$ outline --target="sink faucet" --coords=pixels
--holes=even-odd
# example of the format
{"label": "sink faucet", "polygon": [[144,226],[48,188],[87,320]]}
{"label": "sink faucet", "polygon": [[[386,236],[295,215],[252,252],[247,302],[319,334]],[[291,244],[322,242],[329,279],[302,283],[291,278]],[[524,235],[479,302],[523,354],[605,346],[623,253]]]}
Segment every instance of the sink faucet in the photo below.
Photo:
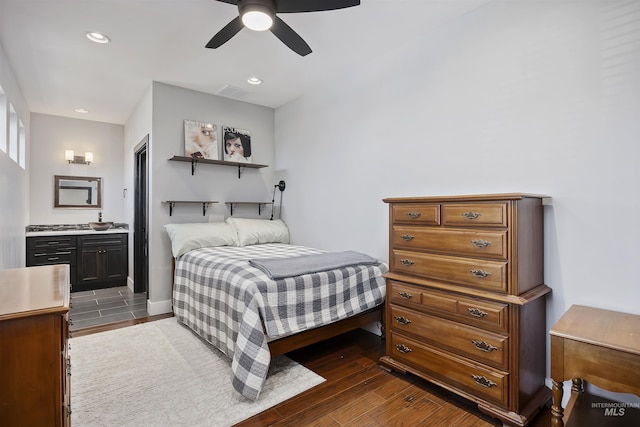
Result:
{"label": "sink faucet", "polygon": [[98,218],[98,222],[102,222],[102,213],[103,212],[99,211]]}

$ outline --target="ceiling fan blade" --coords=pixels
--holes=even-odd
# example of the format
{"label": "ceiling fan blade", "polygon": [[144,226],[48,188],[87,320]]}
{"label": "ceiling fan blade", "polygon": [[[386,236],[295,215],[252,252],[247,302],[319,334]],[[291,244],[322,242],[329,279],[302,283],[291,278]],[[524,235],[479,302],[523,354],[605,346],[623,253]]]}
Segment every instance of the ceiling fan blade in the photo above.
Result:
{"label": "ceiling fan blade", "polygon": [[244,26],[242,22],[240,17],[238,16],[230,22],[216,34],[213,37],[206,45],[206,48],[210,48],[214,49],[219,47],[225,43],[238,33]]}
{"label": "ceiling fan blade", "polygon": [[302,12],[325,11],[346,8],[360,5],[360,0],[278,0],[276,3],[276,13],[298,13]]}
{"label": "ceiling fan blade", "polygon": [[230,4],[236,5],[238,4],[238,0],[216,0],[218,1]]}
{"label": "ceiling fan blade", "polygon": [[291,49],[300,55],[305,56],[312,52],[312,51],[308,44],[290,27],[281,19],[277,16],[270,30],[275,36]]}

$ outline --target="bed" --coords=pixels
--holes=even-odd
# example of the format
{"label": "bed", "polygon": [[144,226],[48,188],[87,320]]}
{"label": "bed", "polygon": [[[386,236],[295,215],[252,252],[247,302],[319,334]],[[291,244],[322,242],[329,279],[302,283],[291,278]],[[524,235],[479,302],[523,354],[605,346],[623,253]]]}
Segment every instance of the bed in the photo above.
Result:
{"label": "bed", "polygon": [[[231,359],[232,381],[235,389],[243,396],[251,400],[258,399],[272,357],[380,320],[385,293],[385,281],[382,275],[389,270],[386,264],[363,254],[347,252],[334,253],[289,243],[288,230],[282,221],[252,220],[230,218],[224,223],[200,224],[188,239],[175,229],[187,226],[173,224],[165,226],[171,237],[175,263],[174,270],[173,311],[178,320]],[[346,260],[343,264],[329,264],[325,270],[312,263],[309,271],[295,269],[302,261],[331,258]],[[272,267],[281,260],[298,272],[294,276],[278,275]],[[205,236],[212,233],[216,236],[207,240]]]}

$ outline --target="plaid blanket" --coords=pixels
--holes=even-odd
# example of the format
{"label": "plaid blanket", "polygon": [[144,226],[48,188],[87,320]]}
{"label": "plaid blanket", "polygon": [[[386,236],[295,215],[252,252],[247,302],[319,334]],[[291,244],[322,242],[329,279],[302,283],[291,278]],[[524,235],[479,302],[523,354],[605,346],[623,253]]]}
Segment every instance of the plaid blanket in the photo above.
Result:
{"label": "plaid blanket", "polygon": [[351,266],[338,269],[276,280],[271,280],[265,273],[249,264],[248,260],[254,258],[288,257],[324,253],[320,250],[287,244],[265,244],[241,247],[226,247],[204,248],[188,252],[176,260],[174,296],[174,311],[176,318],[232,359],[232,380],[234,388],[242,395],[252,400],[257,399],[265,379],[271,358],[266,337],[273,339],[331,323],[352,316],[381,304],[385,296],[385,281],[382,275],[388,271],[387,265],[381,262],[373,265]]}

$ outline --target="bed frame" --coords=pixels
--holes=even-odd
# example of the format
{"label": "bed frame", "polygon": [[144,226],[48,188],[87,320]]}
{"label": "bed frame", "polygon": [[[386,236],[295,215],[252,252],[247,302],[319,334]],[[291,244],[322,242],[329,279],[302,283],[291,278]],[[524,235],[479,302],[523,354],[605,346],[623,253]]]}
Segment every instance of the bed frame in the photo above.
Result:
{"label": "bed frame", "polygon": [[[269,349],[272,357],[278,356],[303,347],[319,342],[364,326],[376,322],[383,322],[384,317],[383,312],[384,304],[383,304],[351,317],[323,326],[306,331],[303,331],[289,336],[274,340],[268,343]],[[175,258],[172,258],[172,287],[174,286],[175,280]]]}

